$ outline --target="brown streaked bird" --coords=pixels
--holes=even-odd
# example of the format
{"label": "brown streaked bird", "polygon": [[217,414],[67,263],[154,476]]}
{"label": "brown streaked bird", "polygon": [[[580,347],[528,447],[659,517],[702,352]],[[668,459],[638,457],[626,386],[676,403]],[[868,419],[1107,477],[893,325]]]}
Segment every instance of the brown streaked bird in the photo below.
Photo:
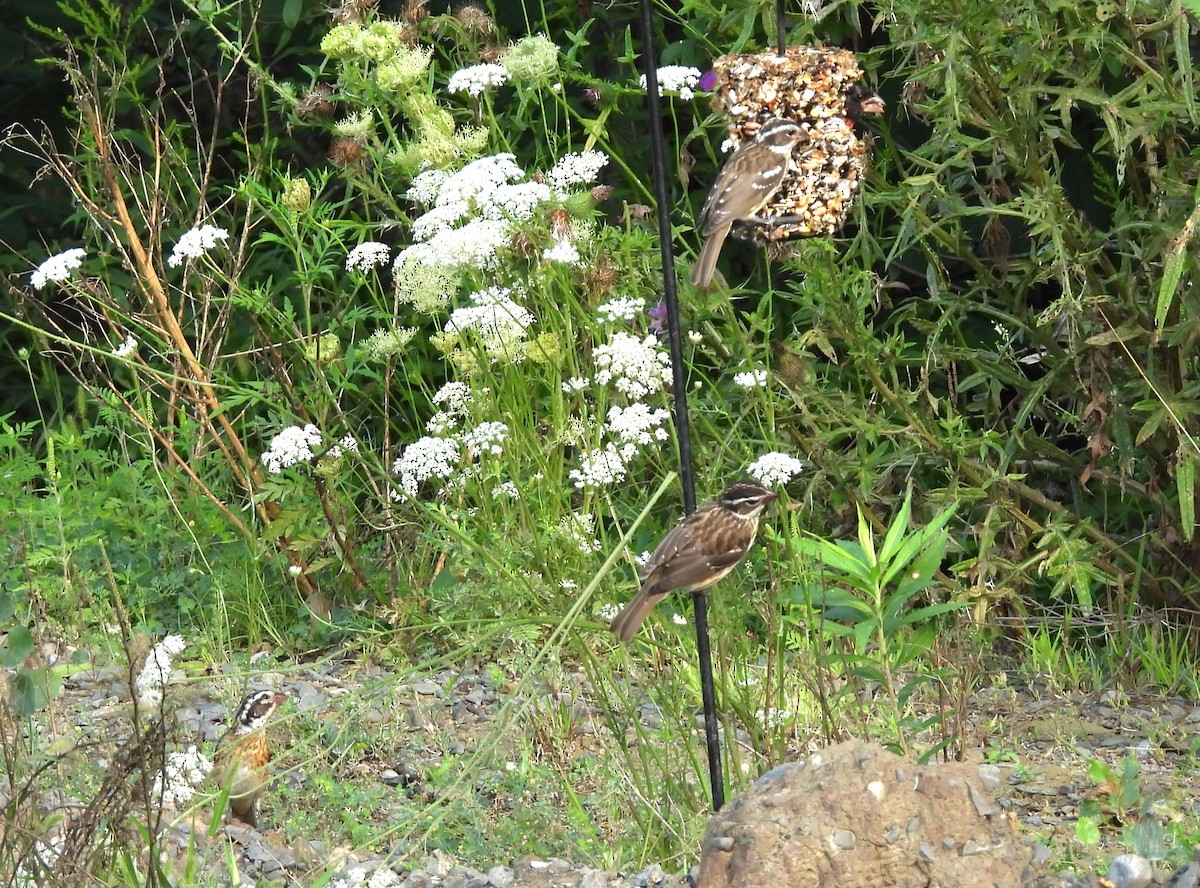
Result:
{"label": "brown streaked bird", "polygon": [[761,513],[778,495],[752,482],[737,482],[725,489],[716,501],[699,509],[681,521],[659,544],[641,571],[641,589],[611,623],[611,629],[623,643],[630,640],[652,608],[672,590],[680,589],[693,591],[706,589],[730,573],[745,556],[754,543]]}
{"label": "brown streaked bird", "polygon": [[705,240],[693,268],[690,282],[699,287],[706,287],[711,280],[722,245],[734,222],[756,216],[769,202],[781,185],[791,165],[793,149],[809,136],[797,123],[780,118],[772,118],[764,122],[752,139],[742,143],[723,166],[708,195],[698,218],[697,227]]}
{"label": "brown streaked bird", "polygon": [[268,779],[268,766],[271,756],[264,726],[278,706],[287,699],[285,694],[264,690],[254,692],[244,698],[229,729],[217,744],[214,769],[219,785],[229,793],[229,809],[235,817],[253,827],[258,829],[259,799]]}

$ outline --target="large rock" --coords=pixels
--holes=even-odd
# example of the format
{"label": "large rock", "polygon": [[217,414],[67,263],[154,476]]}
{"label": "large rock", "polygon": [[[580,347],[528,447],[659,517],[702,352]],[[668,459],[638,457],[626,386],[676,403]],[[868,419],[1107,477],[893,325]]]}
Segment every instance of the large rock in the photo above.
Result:
{"label": "large rock", "polygon": [[802,762],[780,766],[763,776],[712,818],[706,833],[696,888],[982,888],[1017,888],[1033,875],[1033,846],[1019,838],[988,792],[977,767],[958,763],[917,765],[876,745],[853,741],[831,747]]}

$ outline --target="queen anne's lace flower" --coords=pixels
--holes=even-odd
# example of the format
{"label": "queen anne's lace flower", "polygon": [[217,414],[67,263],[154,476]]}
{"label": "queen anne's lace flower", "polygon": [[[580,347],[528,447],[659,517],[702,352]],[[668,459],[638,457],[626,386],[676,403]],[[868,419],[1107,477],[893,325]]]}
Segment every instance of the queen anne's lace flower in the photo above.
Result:
{"label": "queen anne's lace flower", "polygon": [[80,267],[87,252],[81,248],[74,248],[50,257],[41,263],[31,276],[31,284],[34,289],[40,290],[49,282],[59,283],[68,279],[72,271]]}
{"label": "queen anne's lace flower", "polygon": [[768,488],[784,485],[803,470],[803,463],[798,459],[788,454],[780,452],[770,452],[760,457],[748,467],[748,474]]}
{"label": "queen anne's lace flower", "polygon": [[457,266],[470,265],[480,268],[488,268],[495,264],[497,250],[508,242],[508,226],[501,222],[485,219],[475,219],[460,228],[440,230],[427,241],[415,244],[403,250],[397,258],[397,263],[410,261],[433,266]]}
{"label": "queen anne's lace flower", "polygon": [[191,229],[180,237],[167,261],[169,267],[178,267],[187,259],[193,259],[198,258],[229,237],[228,231],[208,224]]}
{"label": "queen anne's lace flower", "polygon": [[467,384],[457,381],[452,381],[444,384],[434,395],[432,399],[435,404],[441,405],[444,409],[454,412],[464,412],[472,401],[471,390]]}
{"label": "queen anne's lace flower", "polygon": [[476,453],[489,453],[493,455],[500,455],[504,452],[502,445],[508,433],[508,426],[501,422],[485,422],[463,434],[461,439],[464,446]]}
{"label": "queen anne's lace flower", "polygon": [[645,308],[645,299],[634,295],[613,299],[599,306],[597,312],[601,319],[610,322],[615,322],[621,320],[630,321],[636,318]]}
{"label": "queen anne's lace flower", "polygon": [[321,433],[314,424],[308,424],[302,427],[298,426],[287,427],[271,439],[268,451],[262,454],[260,460],[270,474],[279,474],[287,467],[313,459],[315,450],[321,447]]}
{"label": "queen anne's lace flower", "polygon": [[511,290],[501,287],[490,287],[473,294],[471,298],[473,305],[455,310],[445,327],[445,332],[461,335],[469,332],[477,336],[485,352],[494,359],[503,357],[510,359],[520,357],[520,344],[527,330],[534,322],[534,316],[511,298]]}
{"label": "queen anne's lace flower", "polygon": [[593,150],[569,153],[558,160],[545,177],[547,184],[561,192],[568,190],[571,186],[589,184],[595,181],[600,171],[608,162],[608,157],[601,152]]}
{"label": "queen anne's lace flower", "polygon": [[451,77],[448,86],[448,92],[453,93],[466,92],[473,97],[478,97],[486,88],[503,85],[508,79],[509,73],[504,67],[494,64],[480,64],[456,71]]}
{"label": "queen anne's lace flower", "polygon": [[569,265],[578,265],[581,258],[577,248],[570,240],[562,239],[555,241],[554,245],[543,253],[543,257],[546,261]]}
{"label": "queen anne's lace flower", "polygon": [[184,751],[170,753],[164,762],[163,771],[156,776],[152,794],[156,797],[160,797],[164,806],[180,807],[187,804],[195,794],[195,790],[212,770],[212,763],[206,756],[199,752],[195,745],[191,745]]}
{"label": "queen anne's lace flower", "polygon": [[665,409],[659,408],[655,409],[646,404],[639,402],[624,408],[618,405],[610,408],[605,429],[615,437],[618,442],[629,442],[639,445],[647,445],[657,441],[665,441],[669,437],[667,430],[662,426],[670,421],[670,414]]}
{"label": "queen anne's lace flower", "polygon": [[619,483],[624,480],[627,474],[626,458],[616,446],[610,443],[603,449],[581,456],[579,468],[569,471],[569,477],[579,489],[608,486]]}
{"label": "queen anne's lace flower", "polygon": [[353,248],[347,257],[346,264],[347,271],[358,270],[366,272],[375,267],[385,265],[390,260],[390,249],[387,245],[377,242],[366,242]]}
{"label": "queen anne's lace flower", "polygon": [[734,382],[741,387],[749,389],[756,388],[760,388],[765,386],[768,378],[766,370],[759,368],[753,370],[737,373],[734,377]]}
{"label": "queen anne's lace flower", "polygon": [[186,643],[180,635],[168,635],[152,648],[145,663],[135,681],[134,691],[140,706],[156,706],[162,699],[162,692],[170,678],[172,659],[186,648]]}
{"label": "queen anne's lace flower", "polygon": [[[662,67],[657,69],[657,79],[660,89],[663,93],[676,92],[681,99],[688,100],[694,97],[693,89],[699,84],[701,77],[701,72],[693,67],[671,65]],[[647,86],[645,74],[640,76],[640,85],[644,90]]]}
{"label": "queen anne's lace flower", "polygon": [[612,384],[621,392],[633,400],[639,400],[664,388],[671,379],[670,356],[660,348],[655,337],[649,334],[642,340],[626,332],[617,332],[610,342],[595,349],[594,358],[597,367],[596,382],[602,385]]}
{"label": "queen anne's lace flower", "polygon": [[416,498],[421,483],[433,478],[448,479],[453,475],[459,465],[459,444],[454,439],[428,436],[419,439],[406,447],[401,456],[393,465],[393,474],[399,476],[401,489],[410,498]]}
{"label": "queen anne's lace flower", "polygon": [[132,335],[128,335],[121,345],[114,349],[113,355],[118,358],[126,358],[132,356],[137,350],[139,343]]}

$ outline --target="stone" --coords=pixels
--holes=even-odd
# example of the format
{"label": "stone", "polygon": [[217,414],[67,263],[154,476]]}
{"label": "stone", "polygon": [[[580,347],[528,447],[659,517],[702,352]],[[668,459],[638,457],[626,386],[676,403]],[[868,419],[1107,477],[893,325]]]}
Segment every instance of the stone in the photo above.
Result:
{"label": "stone", "polygon": [[745,888],[758,885],[779,888],[923,888],[934,885],[962,888],[1015,888],[1025,883],[1033,870],[1031,843],[1018,836],[991,797],[975,766],[964,763],[915,764],[873,744],[851,741],[827,748],[808,760],[780,766],[764,775],[710,819],[695,885],[699,888]]}
{"label": "stone", "polygon": [[1112,882],[1115,888],[1146,888],[1152,881],[1154,874],[1153,869],[1148,860],[1136,854],[1123,854],[1113,859],[1107,873],[1107,879]]}

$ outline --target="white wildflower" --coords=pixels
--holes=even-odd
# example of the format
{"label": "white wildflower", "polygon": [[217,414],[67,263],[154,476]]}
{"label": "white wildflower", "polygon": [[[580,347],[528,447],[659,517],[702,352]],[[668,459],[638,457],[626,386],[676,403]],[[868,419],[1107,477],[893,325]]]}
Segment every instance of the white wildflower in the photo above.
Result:
{"label": "white wildflower", "polygon": [[468,385],[462,382],[454,381],[445,384],[435,393],[432,399],[435,404],[442,405],[445,409],[458,412],[464,411],[472,402],[471,390]]}
{"label": "white wildflower", "polygon": [[574,152],[563,156],[545,176],[546,182],[552,187],[560,192],[566,192],[571,186],[590,184],[596,180],[600,171],[608,162],[608,157],[601,152],[592,150],[581,152]]}
{"label": "white wildflower", "polygon": [[128,335],[122,344],[113,351],[113,355],[118,358],[126,358],[132,356],[137,350],[139,343],[132,335]]}
{"label": "white wildflower", "polygon": [[427,206],[433,205],[437,199],[443,185],[451,176],[450,172],[440,169],[431,169],[421,173],[414,178],[407,192],[407,197],[414,202]]}
{"label": "white wildflower", "polygon": [[385,244],[378,242],[365,242],[353,248],[347,257],[346,266],[348,271],[358,270],[365,273],[375,267],[385,265],[390,260],[390,248]]}
{"label": "white wildflower", "polygon": [[437,231],[429,240],[406,247],[397,257],[397,264],[409,261],[432,266],[473,266],[480,269],[494,266],[496,259],[496,251],[508,243],[509,226],[496,220],[475,219],[456,229],[444,229]]}
{"label": "white wildflower", "polygon": [[601,450],[581,455],[579,468],[570,470],[569,477],[579,489],[609,486],[623,481],[627,474],[626,460],[618,448],[610,443]]}
{"label": "white wildflower", "polygon": [[199,752],[195,745],[190,745],[185,751],[168,753],[163,765],[163,771],[156,776],[153,788],[153,796],[160,797],[163,805],[177,808],[187,804],[193,797],[196,789],[212,770],[213,764],[206,756]]}
{"label": "white wildflower", "polygon": [[399,355],[418,332],[416,328],[408,327],[393,329],[378,329],[361,345],[367,357],[377,360],[382,360]]}
{"label": "white wildflower", "polygon": [[639,400],[664,388],[671,378],[670,357],[660,346],[653,335],[647,335],[643,340],[624,332],[618,332],[610,342],[595,349],[594,358],[597,367],[596,382],[602,385],[612,384],[621,392],[632,399]]}
{"label": "white wildflower", "polygon": [[461,335],[470,332],[477,336],[485,352],[493,359],[502,357],[512,359],[520,357],[520,344],[527,330],[534,322],[534,317],[529,311],[512,299],[512,291],[502,287],[488,287],[471,295],[472,305],[454,310],[444,329],[445,333]]}
{"label": "white wildflower", "polygon": [[288,427],[272,438],[268,451],[261,455],[260,460],[270,474],[279,474],[286,468],[299,463],[311,460],[314,456],[314,451],[321,446],[321,433],[312,423],[302,426]]}
{"label": "white wildflower", "polygon": [[670,421],[670,415],[667,410],[661,408],[653,409],[649,405],[638,402],[624,408],[618,405],[610,408],[606,425],[607,431],[622,443],[628,442],[638,445],[648,445],[656,441],[666,441],[669,436],[667,431],[663,426]]}
{"label": "white wildflower", "polygon": [[[673,92],[678,94],[681,99],[688,100],[694,97],[693,89],[698,85],[701,78],[701,73],[697,68],[684,66],[671,65],[662,67],[657,69],[657,80],[661,92],[666,93]],[[645,74],[640,76],[640,85],[644,90],[647,86]]]}
{"label": "white wildflower", "polygon": [[359,449],[357,440],[348,435],[342,438],[335,444],[331,446],[326,454],[329,457],[335,459],[341,456],[346,452],[357,453]]}
{"label": "white wildflower", "polygon": [[513,182],[499,185],[489,193],[477,197],[477,201],[481,203],[480,211],[483,218],[504,219],[519,223],[529,221],[534,215],[537,208],[551,199],[552,195],[549,186],[538,182]]}
{"label": "white wildflower", "polygon": [[595,536],[595,520],[593,515],[577,512],[563,517],[559,524],[559,531],[571,539],[583,554],[591,554],[601,551],[602,547],[600,542]]}
{"label": "white wildflower", "polygon": [[801,472],[804,464],[798,459],[788,454],[780,452],[770,452],[758,458],[748,469],[748,474],[768,488],[784,485]]}
{"label": "white wildflower", "polygon": [[502,66],[495,64],[480,64],[456,71],[451,77],[447,88],[450,93],[466,92],[473,97],[478,97],[487,87],[502,86],[508,79],[508,71]]}
{"label": "white wildflower", "polygon": [[585,391],[589,388],[590,384],[588,380],[580,377],[572,377],[562,383],[562,391],[568,395]]}
{"label": "white wildflower", "polygon": [[[515,161],[515,156],[510,153],[500,153],[478,159],[445,178],[437,189],[436,204],[485,200],[502,185],[524,179],[526,173]],[[414,183],[414,187],[422,177],[418,176]]]}
{"label": "white wildflower", "polygon": [[470,214],[470,206],[466,200],[453,200],[439,203],[415,220],[412,231],[414,239],[421,241],[426,241],[438,234],[449,230]]}
{"label": "white wildflower", "polygon": [[187,259],[193,259],[198,258],[229,237],[228,231],[207,224],[198,228],[194,228],[183,234],[173,249],[167,261],[169,267],[178,267]]}
{"label": "white wildflower", "polygon": [[152,648],[145,663],[135,681],[134,693],[140,705],[145,707],[157,705],[162,699],[162,693],[170,678],[172,658],[186,649],[186,643],[180,635],[168,635]]}
{"label": "white wildflower", "polygon": [[74,248],[47,258],[31,273],[31,284],[34,289],[40,290],[49,282],[61,283],[69,278],[72,271],[79,268],[87,254],[83,248]]}
{"label": "white wildflower", "polygon": [[516,500],[520,499],[520,493],[515,483],[511,481],[507,481],[500,484],[495,487],[492,492],[493,498],[506,497]]}
{"label": "white wildflower", "polygon": [[734,382],[738,385],[744,388],[749,389],[765,387],[767,383],[768,375],[765,369],[757,368],[752,370],[738,373],[734,375]]}
{"label": "white wildflower", "polygon": [[607,622],[611,622],[620,613],[622,606],[618,604],[601,604],[595,611],[597,617]]}
{"label": "white wildflower", "polygon": [[645,309],[645,299],[637,296],[630,296],[613,299],[599,306],[597,312],[601,319],[610,322],[615,322],[621,320],[630,321],[636,318]]}
{"label": "white wildflower", "polygon": [[551,248],[544,251],[543,257],[546,261],[569,265],[579,265],[581,258],[579,252],[572,242],[567,239],[558,239]]}
{"label": "white wildflower", "polygon": [[448,479],[453,475],[459,462],[459,443],[453,439],[426,436],[407,446],[400,457],[393,465],[393,474],[399,476],[401,489],[410,497],[416,497],[421,483],[433,478]]}
{"label": "white wildflower", "polygon": [[477,453],[490,453],[494,455],[501,455],[504,451],[502,445],[508,433],[508,426],[501,422],[485,422],[463,434],[461,439],[464,446]]}
{"label": "white wildflower", "polygon": [[296,577],[300,576],[303,572],[303,569],[298,565],[289,565],[288,570],[289,575]]}

